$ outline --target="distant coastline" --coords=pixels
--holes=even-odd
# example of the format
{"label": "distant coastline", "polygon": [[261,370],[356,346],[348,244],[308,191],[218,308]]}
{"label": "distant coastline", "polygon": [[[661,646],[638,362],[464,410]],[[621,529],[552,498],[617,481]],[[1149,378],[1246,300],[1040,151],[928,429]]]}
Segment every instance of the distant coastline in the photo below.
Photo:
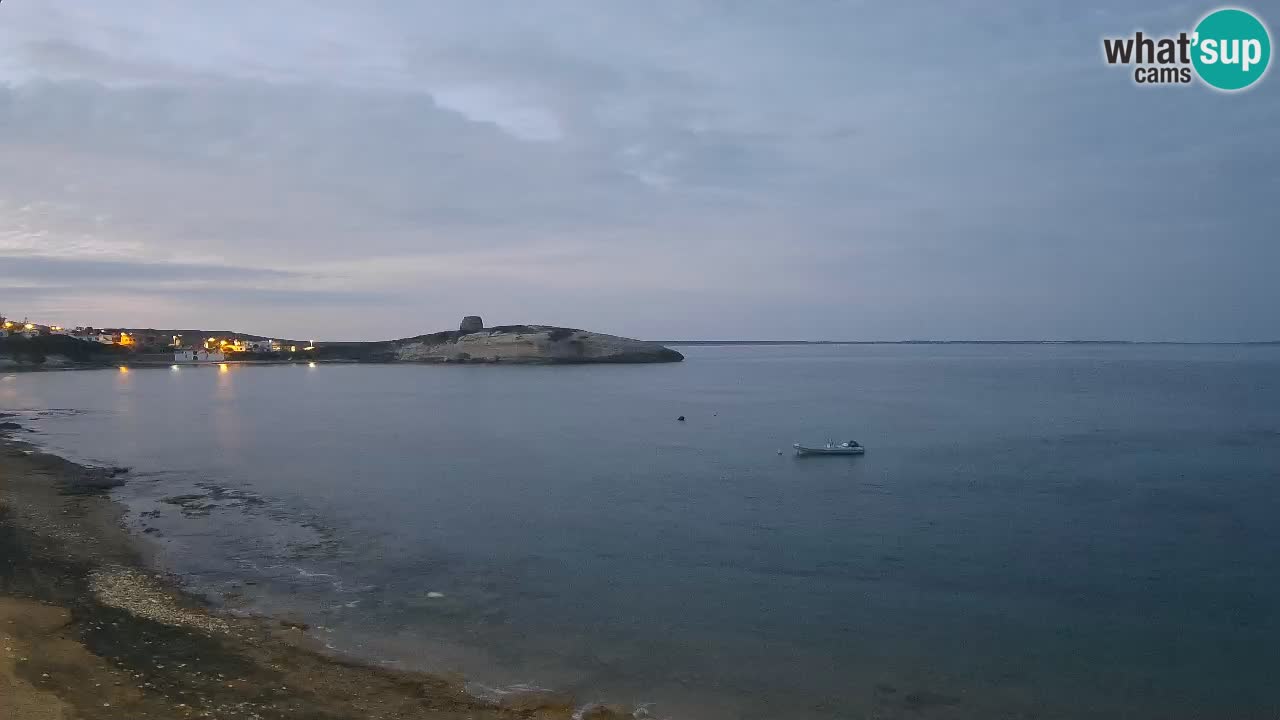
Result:
{"label": "distant coastline", "polygon": [[1127,340],[875,340],[859,341],[837,340],[659,340],[653,342],[666,346],[784,346],[807,345],[1229,345],[1280,345],[1280,340],[1250,341],[1149,341]]}
{"label": "distant coastline", "polygon": [[124,328],[113,328],[105,332],[89,328],[69,329],[23,321],[19,330],[9,321],[0,337],[0,369],[73,369],[114,365],[158,366],[236,362],[278,363],[301,362],[413,363],[426,364],[520,364],[657,363],[681,362],[683,355],[661,344],[586,330],[546,325],[508,325],[486,326],[480,316],[466,316],[457,329],[392,340],[323,342],[274,339],[248,333]]}

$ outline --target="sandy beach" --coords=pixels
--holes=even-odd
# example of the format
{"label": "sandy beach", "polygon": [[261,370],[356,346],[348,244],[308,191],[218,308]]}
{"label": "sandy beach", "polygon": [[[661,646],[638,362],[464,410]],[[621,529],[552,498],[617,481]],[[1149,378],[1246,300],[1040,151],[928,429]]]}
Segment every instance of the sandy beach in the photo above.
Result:
{"label": "sandy beach", "polygon": [[631,717],[617,707],[576,708],[574,698],[560,693],[530,693],[492,702],[469,696],[461,678],[394,671],[362,665],[321,653],[300,624],[269,618],[239,618],[220,615],[180,591],[172,579],[147,570],[146,547],[121,528],[121,508],[106,495],[107,487],[128,472],[87,468],[44,453],[17,438],[21,430],[0,437],[0,720],[181,718],[266,719],[278,718],[383,719],[411,718],[495,720],[506,718],[568,719],[577,711],[588,720]]}

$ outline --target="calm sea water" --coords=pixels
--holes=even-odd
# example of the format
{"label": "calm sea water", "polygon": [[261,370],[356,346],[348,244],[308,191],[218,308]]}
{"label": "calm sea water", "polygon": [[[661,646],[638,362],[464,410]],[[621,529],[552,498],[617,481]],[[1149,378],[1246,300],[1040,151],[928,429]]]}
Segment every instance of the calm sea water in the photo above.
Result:
{"label": "calm sea water", "polygon": [[[414,667],[460,671],[491,689],[523,684],[576,690],[582,699],[647,704],[656,718],[1276,718],[1280,703],[1280,347],[1043,346],[686,347],[687,362],[670,365],[553,367],[279,366],[20,374],[0,379],[0,407],[25,410],[43,443],[81,458],[132,465],[136,476],[119,495],[132,508],[130,523],[161,547],[161,561],[209,596],[246,611],[287,612],[309,620],[336,649]],[[796,459],[789,444],[853,437],[870,449],[865,457]]]}

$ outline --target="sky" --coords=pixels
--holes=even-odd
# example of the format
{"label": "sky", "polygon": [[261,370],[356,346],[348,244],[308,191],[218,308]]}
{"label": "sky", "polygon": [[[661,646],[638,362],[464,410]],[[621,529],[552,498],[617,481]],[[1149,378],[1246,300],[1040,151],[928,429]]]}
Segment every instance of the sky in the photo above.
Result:
{"label": "sky", "polygon": [[[1203,86],[1141,87],[1102,60],[1102,37],[1185,31],[1215,6],[1176,2],[1044,1],[860,2],[853,0],[537,0],[430,2],[415,0],[3,0],[0,4],[0,313],[61,325],[213,328],[298,338],[373,339],[409,336],[454,327],[464,314],[481,314],[489,325],[542,322],[652,339],[1111,339],[1221,341],[1280,339],[1280,79],[1274,70],[1247,93],[1220,93]],[[1280,24],[1280,3],[1257,3],[1262,18]]]}

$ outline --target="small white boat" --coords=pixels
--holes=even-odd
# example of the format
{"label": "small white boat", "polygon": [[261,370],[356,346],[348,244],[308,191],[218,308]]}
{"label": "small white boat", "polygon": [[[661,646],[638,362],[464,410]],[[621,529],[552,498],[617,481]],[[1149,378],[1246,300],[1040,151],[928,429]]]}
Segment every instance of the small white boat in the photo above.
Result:
{"label": "small white boat", "polygon": [[828,442],[825,446],[815,447],[806,446],[799,443],[793,445],[796,456],[819,455],[861,455],[865,453],[865,448],[855,441],[849,441],[839,444],[835,444]]}

